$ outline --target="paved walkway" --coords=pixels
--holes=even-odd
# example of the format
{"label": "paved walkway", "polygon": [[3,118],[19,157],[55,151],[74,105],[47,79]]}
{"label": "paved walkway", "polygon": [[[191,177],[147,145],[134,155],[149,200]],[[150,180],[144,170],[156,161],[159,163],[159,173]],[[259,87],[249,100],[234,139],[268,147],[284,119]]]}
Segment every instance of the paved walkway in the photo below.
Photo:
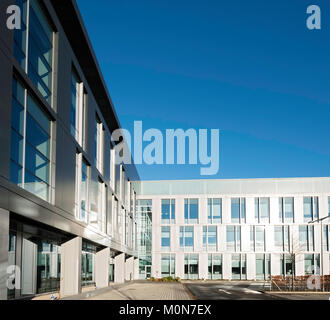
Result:
{"label": "paved walkway", "polygon": [[192,300],[191,296],[186,289],[181,283],[164,283],[150,282],[146,283],[144,282],[140,283],[136,282],[134,283],[127,284],[118,288],[108,288],[103,292],[99,294],[91,295],[82,299],[86,300]]}

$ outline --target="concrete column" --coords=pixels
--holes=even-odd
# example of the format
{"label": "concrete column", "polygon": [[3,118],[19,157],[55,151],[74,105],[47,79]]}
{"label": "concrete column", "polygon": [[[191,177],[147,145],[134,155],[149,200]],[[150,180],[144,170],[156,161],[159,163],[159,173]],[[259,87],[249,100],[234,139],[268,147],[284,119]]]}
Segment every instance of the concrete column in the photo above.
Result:
{"label": "concrete column", "polygon": [[279,223],[279,198],[277,197],[271,197],[270,200],[270,223],[273,224]]}
{"label": "concrete column", "polygon": [[223,279],[230,280],[231,280],[232,276],[232,267],[231,254],[227,253],[224,253],[223,256]]}
{"label": "concrete column", "polygon": [[266,252],[273,252],[274,250],[274,226],[272,225],[266,225],[265,228],[265,242]]}
{"label": "concrete column", "polygon": [[96,253],[95,258],[95,280],[96,286],[97,288],[101,288],[108,287],[109,285],[109,273],[110,253],[110,248],[106,248]]}
{"label": "concrete column", "polygon": [[127,281],[131,281],[133,280],[134,266],[134,257],[129,257],[125,262],[125,280]]}
{"label": "concrete column", "polygon": [[139,259],[137,258],[134,259],[133,268],[133,278],[134,280],[138,280],[139,278]]}
{"label": "concrete column", "polygon": [[226,250],[226,226],[222,225],[219,225],[218,228],[218,251],[221,252],[225,252]]}
{"label": "concrete column", "polygon": [[179,224],[184,224],[184,198],[179,197],[177,198],[176,199],[176,224],[181,225]]}
{"label": "concrete column", "polygon": [[9,235],[9,211],[2,209],[0,209],[0,300],[6,300],[7,298],[7,277],[8,257]]}
{"label": "concrete column", "polygon": [[77,237],[61,245],[61,269],[60,292],[61,296],[67,296],[79,294],[81,293],[81,266],[82,244],[82,238]]}
{"label": "concrete column", "polygon": [[294,220],[296,224],[302,224],[304,223],[303,208],[303,197],[301,196],[295,196],[294,199]]}
{"label": "concrete column", "polygon": [[280,254],[278,253],[274,253],[276,254],[271,254],[271,275],[274,276],[280,275]]}
{"label": "concrete column", "polygon": [[241,244],[242,250],[243,252],[247,252],[250,251],[250,226],[246,225],[242,225],[241,228]]}
{"label": "concrete column", "polygon": [[305,271],[304,269],[305,265],[304,260],[304,254],[298,253],[300,254],[296,254],[296,261],[295,265],[296,269],[296,276],[303,276],[305,275]]}
{"label": "concrete column", "polygon": [[222,204],[222,221],[225,225],[225,223],[230,223],[231,221],[231,198],[227,197],[223,197]]}
{"label": "concrete column", "polygon": [[247,267],[247,280],[254,280],[256,277],[256,255],[253,253],[249,253],[251,254],[247,254],[247,259],[246,263]]}
{"label": "concrete column", "polygon": [[125,254],[123,253],[114,258],[114,265],[115,263],[114,272],[114,282],[117,283],[124,283],[125,281]]}
{"label": "concrete column", "polygon": [[255,216],[254,197],[246,197],[246,223],[250,224],[254,224],[255,222]]}
{"label": "concrete column", "polygon": [[199,256],[199,279],[208,279],[208,253],[200,253]]}
{"label": "concrete column", "polygon": [[158,252],[153,255],[152,266],[152,276],[155,278],[161,278],[161,253]]}
{"label": "concrete column", "polygon": [[202,225],[208,223],[208,207],[207,198],[202,197],[199,201],[200,201],[199,223]]}
{"label": "concrete column", "polygon": [[184,253],[182,252],[178,252],[176,255],[176,260],[175,265],[176,263],[175,269],[176,277],[180,277],[182,280],[184,277]]}

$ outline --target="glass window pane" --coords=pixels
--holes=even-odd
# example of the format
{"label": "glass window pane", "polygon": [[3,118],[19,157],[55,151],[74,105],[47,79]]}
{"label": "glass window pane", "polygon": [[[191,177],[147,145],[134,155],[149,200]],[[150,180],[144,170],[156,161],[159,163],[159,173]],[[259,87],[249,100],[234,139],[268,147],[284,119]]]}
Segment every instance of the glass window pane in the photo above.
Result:
{"label": "glass window pane", "polygon": [[240,199],[238,198],[235,198],[231,199],[231,221],[234,223],[239,223],[240,221]]}

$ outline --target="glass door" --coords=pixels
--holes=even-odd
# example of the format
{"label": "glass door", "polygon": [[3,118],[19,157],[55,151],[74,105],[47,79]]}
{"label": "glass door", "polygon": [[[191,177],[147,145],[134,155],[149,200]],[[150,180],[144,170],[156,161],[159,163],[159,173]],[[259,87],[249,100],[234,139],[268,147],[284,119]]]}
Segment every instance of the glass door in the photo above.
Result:
{"label": "glass door", "polygon": [[145,271],[146,279],[150,279],[151,277],[151,266],[145,266]]}

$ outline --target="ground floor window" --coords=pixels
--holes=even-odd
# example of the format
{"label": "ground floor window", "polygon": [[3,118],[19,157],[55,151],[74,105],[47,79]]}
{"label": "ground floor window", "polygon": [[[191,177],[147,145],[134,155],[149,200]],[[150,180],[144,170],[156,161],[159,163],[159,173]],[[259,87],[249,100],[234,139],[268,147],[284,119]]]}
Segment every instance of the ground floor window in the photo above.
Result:
{"label": "ground floor window", "polygon": [[232,279],[242,280],[246,280],[246,254],[233,254],[232,257]]}
{"label": "ground floor window", "polygon": [[256,254],[256,279],[261,280],[266,280],[269,278],[270,274],[270,254]]}
{"label": "ground floor window", "polygon": [[92,244],[85,241],[83,241],[82,245],[82,249],[81,270],[81,284],[82,286],[86,286],[93,285],[95,282],[94,272],[95,268],[95,260],[96,248],[97,247]]}
{"label": "ground floor window", "polygon": [[170,276],[175,277],[175,254],[163,254],[161,258],[161,276],[164,277],[168,277]]}
{"label": "ground floor window", "polygon": [[292,258],[290,254],[281,254],[280,259],[280,274],[283,276],[290,276],[294,273],[293,272]]}
{"label": "ground floor window", "polygon": [[305,254],[304,258],[305,270],[305,275],[320,274],[320,255],[318,254]]}
{"label": "ground floor window", "polygon": [[213,280],[218,279],[222,279],[222,255],[220,254],[209,254],[208,257],[208,279],[212,279]]}
{"label": "ground floor window", "polygon": [[199,275],[199,255],[197,254],[185,254],[184,265],[184,270],[185,274],[184,275],[185,279],[198,279]]}

